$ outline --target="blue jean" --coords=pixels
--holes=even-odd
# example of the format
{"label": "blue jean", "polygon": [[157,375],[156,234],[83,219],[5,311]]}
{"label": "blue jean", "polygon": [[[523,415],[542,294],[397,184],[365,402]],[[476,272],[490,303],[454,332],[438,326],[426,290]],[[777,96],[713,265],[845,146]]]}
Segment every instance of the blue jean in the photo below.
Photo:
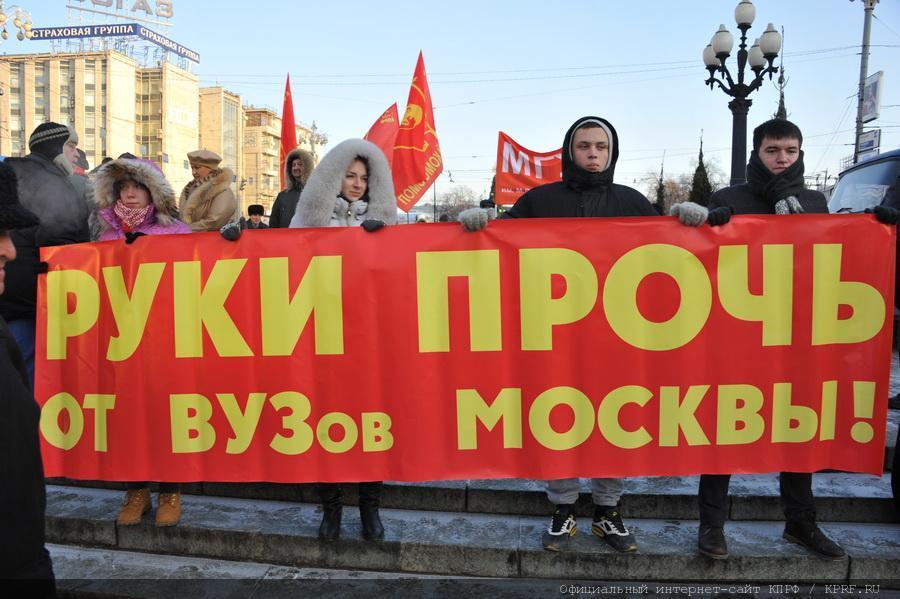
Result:
{"label": "blue jean", "polygon": [[35,320],[31,319],[18,319],[7,322],[7,324],[23,356],[32,389],[34,388],[35,339],[36,335]]}

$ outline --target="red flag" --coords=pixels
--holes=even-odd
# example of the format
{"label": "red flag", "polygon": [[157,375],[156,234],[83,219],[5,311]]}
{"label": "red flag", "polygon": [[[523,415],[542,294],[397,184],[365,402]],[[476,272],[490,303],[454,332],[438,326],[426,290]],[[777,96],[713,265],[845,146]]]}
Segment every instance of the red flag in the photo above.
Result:
{"label": "red flag", "polygon": [[523,147],[505,133],[499,132],[495,186],[495,204],[513,205],[521,195],[534,187],[547,183],[561,180],[562,163],[561,158],[561,149],[545,152],[536,152]]}
{"label": "red flag", "polygon": [[282,114],[281,141],[279,160],[279,168],[281,188],[285,188],[284,173],[284,165],[287,155],[297,146],[296,131],[291,90],[290,85],[290,76],[288,73],[286,81]]}
{"label": "red flag", "polygon": [[364,138],[379,147],[385,155],[390,166],[392,164],[395,141],[399,132],[399,119],[397,105],[395,102],[379,117],[366,134]]}
{"label": "red flag", "polygon": [[394,145],[393,166],[393,179],[398,205],[406,213],[413,207],[443,170],[442,158],[436,133],[431,97],[427,82],[423,57],[420,51],[410,90],[406,110]]}

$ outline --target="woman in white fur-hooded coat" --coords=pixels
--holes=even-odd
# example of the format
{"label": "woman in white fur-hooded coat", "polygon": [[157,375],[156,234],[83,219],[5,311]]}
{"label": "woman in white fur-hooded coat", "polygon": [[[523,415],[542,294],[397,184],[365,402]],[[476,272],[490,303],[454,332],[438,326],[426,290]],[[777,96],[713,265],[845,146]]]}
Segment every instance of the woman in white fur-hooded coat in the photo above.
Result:
{"label": "woman in white fur-hooded coat", "polygon": [[[290,228],[362,225],[366,221],[365,231],[373,231],[383,224],[396,224],[396,202],[390,169],[382,151],[372,143],[361,139],[349,139],[340,143],[329,152],[310,176],[302,192]],[[370,541],[384,539],[384,530],[379,514],[380,499],[382,482],[359,482],[359,505],[363,538]],[[342,489],[340,484],[323,483],[318,486],[323,508],[323,517],[319,531],[319,538],[326,541],[337,540],[340,535],[342,512]]]}
{"label": "woman in white fur-hooded coat", "polygon": [[[291,228],[359,225],[368,220],[376,220],[388,224],[396,224],[396,201],[390,168],[382,151],[375,145],[362,139],[348,139],[335,146],[322,160],[310,176],[302,192],[290,224]],[[358,197],[360,164],[365,167],[365,188],[362,195]]]}

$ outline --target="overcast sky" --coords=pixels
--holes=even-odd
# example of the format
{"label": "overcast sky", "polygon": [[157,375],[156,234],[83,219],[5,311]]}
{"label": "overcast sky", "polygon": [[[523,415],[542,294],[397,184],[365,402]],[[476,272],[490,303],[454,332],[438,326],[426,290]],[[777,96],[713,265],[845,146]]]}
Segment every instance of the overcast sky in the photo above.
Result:
{"label": "overcast sky", "polygon": [[[285,73],[291,73],[296,118],[325,132],[333,143],[349,137],[361,137],[385,108],[397,101],[402,115],[418,50],[423,50],[445,164],[438,193],[455,183],[469,185],[481,196],[488,188],[496,158],[497,134],[501,129],[528,148],[543,152],[560,147],[564,131],[577,118],[588,113],[608,118],[619,132],[621,152],[615,180],[646,190],[641,178],[659,169],[664,150],[667,174],[690,172],[703,129],[705,155],[727,175],[730,169],[731,117],[725,93],[705,87],[701,51],[721,23],[739,37],[733,17],[737,0],[530,1],[377,2],[219,1],[171,0],[175,14],[170,27],[155,25],[149,27],[199,53],[200,63],[191,67],[204,86],[218,84],[241,95],[245,104],[268,105],[280,113]],[[804,131],[807,175],[839,171],[840,159],[852,153],[864,11],[860,0],[754,0],[758,14],[748,36],[759,37],[769,21],[785,30],[786,103],[789,115]],[[900,72],[890,66],[900,64],[900,0],[883,0],[876,6],[872,27],[869,73],[886,72],[881,118],[868,126],[882,128],[882,151],[900,147]],[[77,24],[79,16],[66,5],[93,7],[92,0],[19,0],[31,10],[35,27]],[[752,95],[748,133],[777,110],[778,92],[769,81]],[[48,51],[50,42],[18,42],[11,38],[1,49],[8,53]],[[127,12],[135,0],[124,0],[123,16],[142,14]],[[82,14],[85,23],[109,20]]]}

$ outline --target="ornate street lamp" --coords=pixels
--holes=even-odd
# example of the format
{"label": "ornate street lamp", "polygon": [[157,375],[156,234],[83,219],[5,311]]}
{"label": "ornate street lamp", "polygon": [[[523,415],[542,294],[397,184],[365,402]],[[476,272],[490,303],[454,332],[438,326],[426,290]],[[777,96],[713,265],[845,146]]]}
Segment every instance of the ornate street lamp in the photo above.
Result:
{"label": "ornate street lamp", "polygon": [[11,18],[14,26],[18,29],[15,37],[20,41],[27,39],[31,39],[33,35],[31,18],[30,13],[25,11],[20,7],[16,5],[11,6],[6,10],[1,0],[0,1],[0,44],[9,38],[9,34],[6,27],[7,21]]}
{"label": "ornate street lamp", "polygon": [[[752,102],[747,96],[761,86],[766,74],[771,78],[777,70],[773,63],[781,48],[781,36],[771,23],[747,51],[747,33],[753,22],[756,10],[751,0],[742,0],[735,9],[735,19],[741,34],[740,46],[737,55],[737,82],[733,77],[726,64],[726,60],[731,53],[734,41],[731,33],[722,24],[703,51],[703,61],[709,73],[709,77],[705,82],[712,89],[717,85],[727,94],[734,98],[728,105],[733,115],[731,185],[746,182],[747,115]],[[748,64],[754,75],[752,81],[745,83],[745,68]]]}

